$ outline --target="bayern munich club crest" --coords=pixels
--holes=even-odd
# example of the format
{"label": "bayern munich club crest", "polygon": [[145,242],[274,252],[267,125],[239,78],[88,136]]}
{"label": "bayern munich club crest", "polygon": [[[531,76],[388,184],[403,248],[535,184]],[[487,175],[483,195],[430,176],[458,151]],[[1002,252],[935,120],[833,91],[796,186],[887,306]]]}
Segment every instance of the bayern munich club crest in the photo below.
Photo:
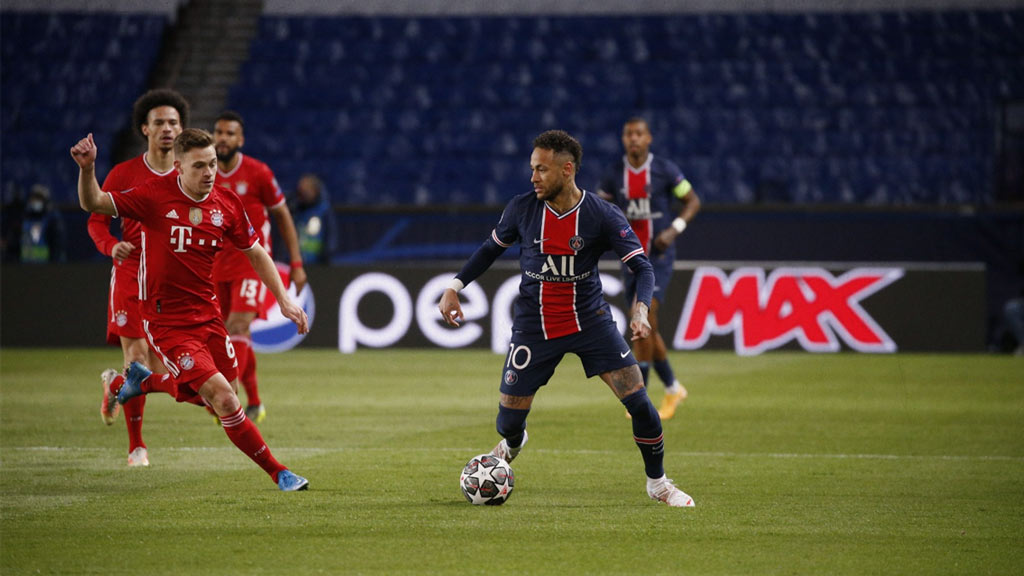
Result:
{"label": "bayern munich club crest", "polygon": [[219,227],[223,225],[224,219],[223,213],[218,210],[212,210],[211,213],[211,221],[213,225]]}
{"label": "bayern munich club crest", "polygon": [[195,362],[193,358],[190,354],[186,353],[179,356],[178,361],[178,365],[184,370],[190,370],[195,366]]}
{"label": "bayern munich club crest", "polygon": [[510,386],[514,385],[518,380],[518,373],[512,370],[505,371],[504,379],[505,383]]}
{"label": "bayern munich club crest", "polygon": [[128,319],[126,311],[122,310],[118,310],[115,314],[115,322],[117,326],[122,327],[126,325]]}
{"label": "bayern munich club crest", "polygon": [[576,251],[581,250],[584,246],[584,241],[582,237],[578,235],[571,237],[569,243],[570,248]]}

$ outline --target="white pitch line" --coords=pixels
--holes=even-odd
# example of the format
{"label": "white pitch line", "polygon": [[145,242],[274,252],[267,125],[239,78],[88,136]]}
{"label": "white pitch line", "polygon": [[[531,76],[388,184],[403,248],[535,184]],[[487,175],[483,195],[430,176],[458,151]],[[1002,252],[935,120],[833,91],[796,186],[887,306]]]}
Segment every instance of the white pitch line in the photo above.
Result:
{"label": "white pitch line", "polygon": [[[931,460],[950,461],[984,461],[1024,463],[1024,457],[996,455],[909,455],[887,454],[823,454],[801,453],[760,453],[752,452],[688,451],[686,452],[670,452],[673,457],[773,459],[889,460],[894,461],[910,460],[923,461]],[[379,447],[336,448],[298,447],[275,446],[274,450],[280,453],[324,454],[350,452],[392,452],[399,449]],[[60,452],[103,453],[110,452],[110,448],[63,446],[27,446],[6,448],[8,450],[27,452]],[[633,450],[547,449],[536,449],[529,451],[542,454],[571,455],[619,454]],[[201,452],[235,452],[237,448],[230,446],[213,447],[180,446],[160,448],[161,452],[180,452],[184,453]],[[471,447],[424,447],[412,448],[406,447],[399,450],[406,452],[447,452],[470,453],[480,449]]]}

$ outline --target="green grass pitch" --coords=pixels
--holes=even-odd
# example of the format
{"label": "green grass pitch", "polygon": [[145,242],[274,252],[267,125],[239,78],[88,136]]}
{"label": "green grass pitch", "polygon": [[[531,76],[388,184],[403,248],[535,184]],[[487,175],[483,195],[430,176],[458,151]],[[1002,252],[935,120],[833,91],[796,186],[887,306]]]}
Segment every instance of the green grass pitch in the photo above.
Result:
{"label": "green grass pitch", "polygon": [[[622,407],[599,379],[585,380],[576,357],[569,356],[538,396],[529,420],[530,442],[513,465],[518,483],[508,504],[498,507],[474,507],[465,502],[456,485],[464,462],[494,446],[500,357],[481,351],[299,351],[258,357],[262,391],[269,416],[260,429],[277,458],[312,482],[309,492],[281,494],[261,470],[233,447],[205,411],[156,394],[148,399],[145,430],[152,466],[128,470],[123,419],[110,428],[99,421],[99,372],[120,362],[117,350],[3,350],[0,354],[0,574],[14,574],[809,574],[1019,574],[1024,564],[1024,359],[983,355],[887,355],[772,353],[747,359],[724,353],[674,353],[670,359],[691,393],[675,419],[665,423],[667,472],[697,502],[694,509],[671,509],[646,498],[641,460]],[[650,393],[658,403],[663,391],[657,383]]]}

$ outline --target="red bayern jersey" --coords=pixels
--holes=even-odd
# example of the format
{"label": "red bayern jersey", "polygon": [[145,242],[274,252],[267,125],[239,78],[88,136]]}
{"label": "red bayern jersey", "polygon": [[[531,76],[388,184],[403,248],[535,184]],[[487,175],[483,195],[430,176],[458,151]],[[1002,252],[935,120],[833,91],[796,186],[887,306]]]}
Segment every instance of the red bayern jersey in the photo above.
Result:
{"label": "red bayern jersey", "polygon": [[[262,162],[238,152],[239,161],[231,172],[218,171],[217,184],[233,191],[241,199],[251,223],[261,235],[261,240],[266,251],[271,254],[270,237],[270,223],[268,217],[268,209],[285,204],[285,198],[270,167]],[[228,282],[240,277],[254,276],[248,257],[229,246],[217,256],[213,271],[214,282]]]}
{"label": "red bayern jersey", "polygon": [[142,312],[145,319],[167,325],[192,325],[220,318],[220,310],[211,276],[215,255],[229,246],[243,251],[256,245],[261,240],[250,223],[240,199],[229,190],[215,185],[211,193],[198,202],[186,195],[175,174],[147,181],[137,187],[120,192],[109,193],[118,215],[138,220],[142,224],[140,269]]}
{"label": "red bayern jersey", "polygon": [[[164,176],[174,171],[173,167],[167,172],[162,173],[150,166],[144,154],[113,166],[103,183],[102,190],[109,191],[125,190],[153,178]],[[124,260],[114,264],[125,274],[135,275],[138,270],[141,242],[141,224],[129,218],[121,218],[122,240],[130,242],[136,246],[136,250],[132,251]],[[99,214],[90,214],[87,227],[89,234],[100,253],[110,256],[115,244],[119,241],[110,231],[111,216]]]}

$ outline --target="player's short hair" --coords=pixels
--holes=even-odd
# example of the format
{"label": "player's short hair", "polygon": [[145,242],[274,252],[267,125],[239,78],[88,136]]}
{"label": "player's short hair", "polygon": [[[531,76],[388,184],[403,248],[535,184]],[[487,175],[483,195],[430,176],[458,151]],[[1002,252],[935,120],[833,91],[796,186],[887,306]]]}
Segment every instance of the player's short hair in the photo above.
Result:
{"label": "player's short hair", "polygon": [[556,153],[566,153],[572,156],[572,160],[577,173],[580,169],[583,151],[581,145],[573,136],[562,130],[549,130],[541,134],[534,139],[533,146],[540,149],[551,150]]}
{"label": "player's short hair", "polygon": [[188,101],[179,93],[170,89],[154,89],[146,92],[135,101],[133,108],[133,127],[138,134],[145,137],[141,127],[147,123],[149,112],[155,108],[166,106],[173,107],[178,113],[182,127],[188,126],[190,107]]}
{"label": "player's short hair", "polygon": [[244,132],[245,124],[243,118],[240,113],[232,110],[224,110],[216,118],[214,123],[224,120],[225,121],[230,121],[237,122]]}
{"label": "player's short hair", "polygon": [[189,128],[184,130],[175,138],[173,146],[176,159],[181,160],[187,152],[193,149],[210,147],[214,145],[214,138],[210,133],[204,130],[196,128]]}
{"label": "player's short hair", "polygon": [[631,116],[625,121],[624,126],[632,124],[641,123],[645,125],[650,132],[650,125],[644,117],[640,116]]}

